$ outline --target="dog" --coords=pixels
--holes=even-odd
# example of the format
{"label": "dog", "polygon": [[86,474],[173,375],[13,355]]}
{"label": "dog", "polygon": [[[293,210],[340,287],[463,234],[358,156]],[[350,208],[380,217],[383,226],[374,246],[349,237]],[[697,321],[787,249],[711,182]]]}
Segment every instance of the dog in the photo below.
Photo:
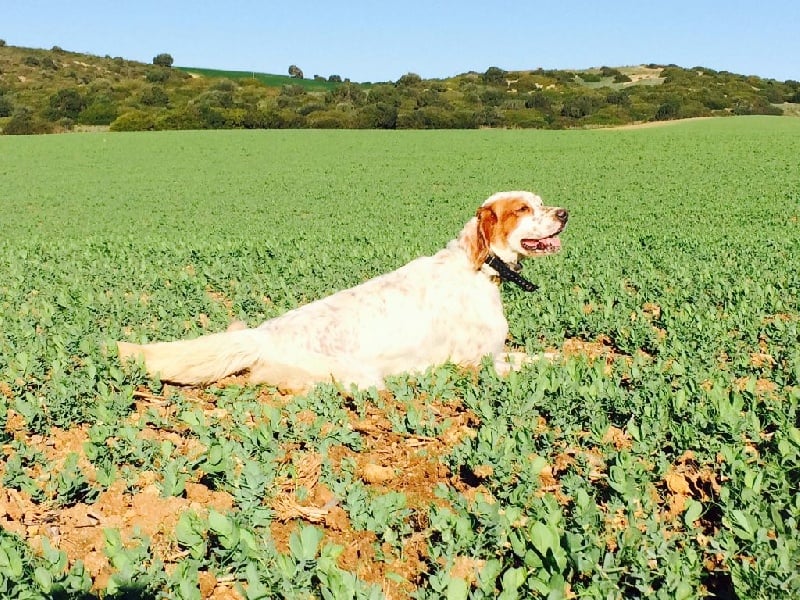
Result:
{"label": "dog", "polygon": [[148,374],[172,383],[190,385],[207,384],[246,370],[252,384],[265,383],[288,390],[305,390],[317,383],[333,381],[346,386],[383,388],[386,376],[423,371],[433,366],[450,362],[462,366],[477,366],[489,356],[498,372],[505,373],[519,364],[517,353],[504,353],[508,327],[501,302],[500,281],[507,278],[531,290],[536,288],[518,274],[521,259],[556,254],[562,247],[558,236],[566,226],[569,214],[564,208],[543,206],[542,198],[530,192],[514,191],[493,194],[482,204],[457,237],[433,256],[417,258],[399,269],[289,311],[253,329],[237,323],[226,331],[187,340],[138,345],[121,341],[117,343],[120,360],[141,359]]}

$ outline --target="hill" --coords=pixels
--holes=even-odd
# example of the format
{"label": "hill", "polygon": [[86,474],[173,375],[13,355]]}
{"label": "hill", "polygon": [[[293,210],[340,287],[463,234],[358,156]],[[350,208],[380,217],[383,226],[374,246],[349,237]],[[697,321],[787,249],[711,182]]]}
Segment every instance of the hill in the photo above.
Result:
{"label": "hill", "polygon": [[734,114],[799,114],[800,82],[783,82],[697,67],[688,69],[673,65],[648,65],[580,70],[552,70],[506,71],[497,67],[428,81],[410,72],[394,82],[370,84],[299,78],[246,71],[227,71],[190,67],[173,67],[70,52],[57,47],[47,50],[8,46],[0,42],[0,127],[4,134],[47,133],[94,127],[130,130],[236,128],[464,128],[495,127],[555,129],[622,125],[641,122]]}

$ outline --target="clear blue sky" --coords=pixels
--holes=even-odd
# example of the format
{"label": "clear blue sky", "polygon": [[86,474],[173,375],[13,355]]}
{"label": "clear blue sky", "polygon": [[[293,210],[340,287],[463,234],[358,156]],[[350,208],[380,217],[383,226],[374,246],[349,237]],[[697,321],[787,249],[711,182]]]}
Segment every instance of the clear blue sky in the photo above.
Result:
{"label": "clear blue sky", "polygon": [[173,56],[176,65],[287,74],[289,64],[297,64],[307,76],[336,74],[357,81],[394,81],[409,71],[427,78],[445,77],[473,70],[481,72],[494,65],[507,70],[543,68],[577,69],[603,65],[620,66],[648,63],[674,63],[684,67],[698,66],[784,80],[800,80],[800,0],[761,1],[743,0],[646,1],[522,0],[446,1],[428,0],[315,2],[310,0],[209,2],[169,0],[138,0],[134,2],[0,0],[0,35],[9,45],[48,48],[57,45],[67,50],[151,62],[154,56],[165,51]]}

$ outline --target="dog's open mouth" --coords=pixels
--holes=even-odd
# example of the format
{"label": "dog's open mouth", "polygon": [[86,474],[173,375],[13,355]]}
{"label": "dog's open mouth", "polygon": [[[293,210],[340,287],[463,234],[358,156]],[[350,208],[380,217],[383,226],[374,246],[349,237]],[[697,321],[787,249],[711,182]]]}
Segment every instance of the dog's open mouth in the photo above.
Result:
{"label": "dog's open mouth", "polygon": [[561,247],[561,242],[558,236],[553,236],[548,238],[536,239],[522,239],[520,243],[523,248],[532,254],[540,255],[545,254],[551,254],[560,251]]}

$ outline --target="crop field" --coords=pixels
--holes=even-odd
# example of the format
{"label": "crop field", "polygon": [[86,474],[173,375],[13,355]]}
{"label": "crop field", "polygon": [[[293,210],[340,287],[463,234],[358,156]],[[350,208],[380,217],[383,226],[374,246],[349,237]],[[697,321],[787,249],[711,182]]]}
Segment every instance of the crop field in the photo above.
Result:
{"label": "crop field", "polygon": [[216,78],[224,78],[234,80],[252,79],[257,80],[264,84],[269,86],[298,85],[310,91],[326,91],[334,89],[340,83],[324,80],[297,78],[293,78],[287,75],[279,75],[245,71],[228,71],[204,68],[182,67],[175,67],[176,69],[187,73]]}
{"label": "crop field", "polygon": [[[800,118],[743,117],[690,122],[643,129],[568,131],[240,131],[101,133],[0,139],[0,598],[389,598],[786,599],[800,597],[800,161]],[[559,353],[502,379],[487,365],[471,372],[447,365],[390,380],[384,392],[320,385],[304,396],[246,383],[240,375],[206,388],[176,387],[146,378],[140,366],[118,364],[114,342],[167,340],[223,330],[235,318],[254,326],[268,318],[431,253],[453,238],[487,195],[506,189],[530,189],[571,212],[560,255],[528,261],[523,274],[542,288],[534,294],[503,288],[511,347]]]}

